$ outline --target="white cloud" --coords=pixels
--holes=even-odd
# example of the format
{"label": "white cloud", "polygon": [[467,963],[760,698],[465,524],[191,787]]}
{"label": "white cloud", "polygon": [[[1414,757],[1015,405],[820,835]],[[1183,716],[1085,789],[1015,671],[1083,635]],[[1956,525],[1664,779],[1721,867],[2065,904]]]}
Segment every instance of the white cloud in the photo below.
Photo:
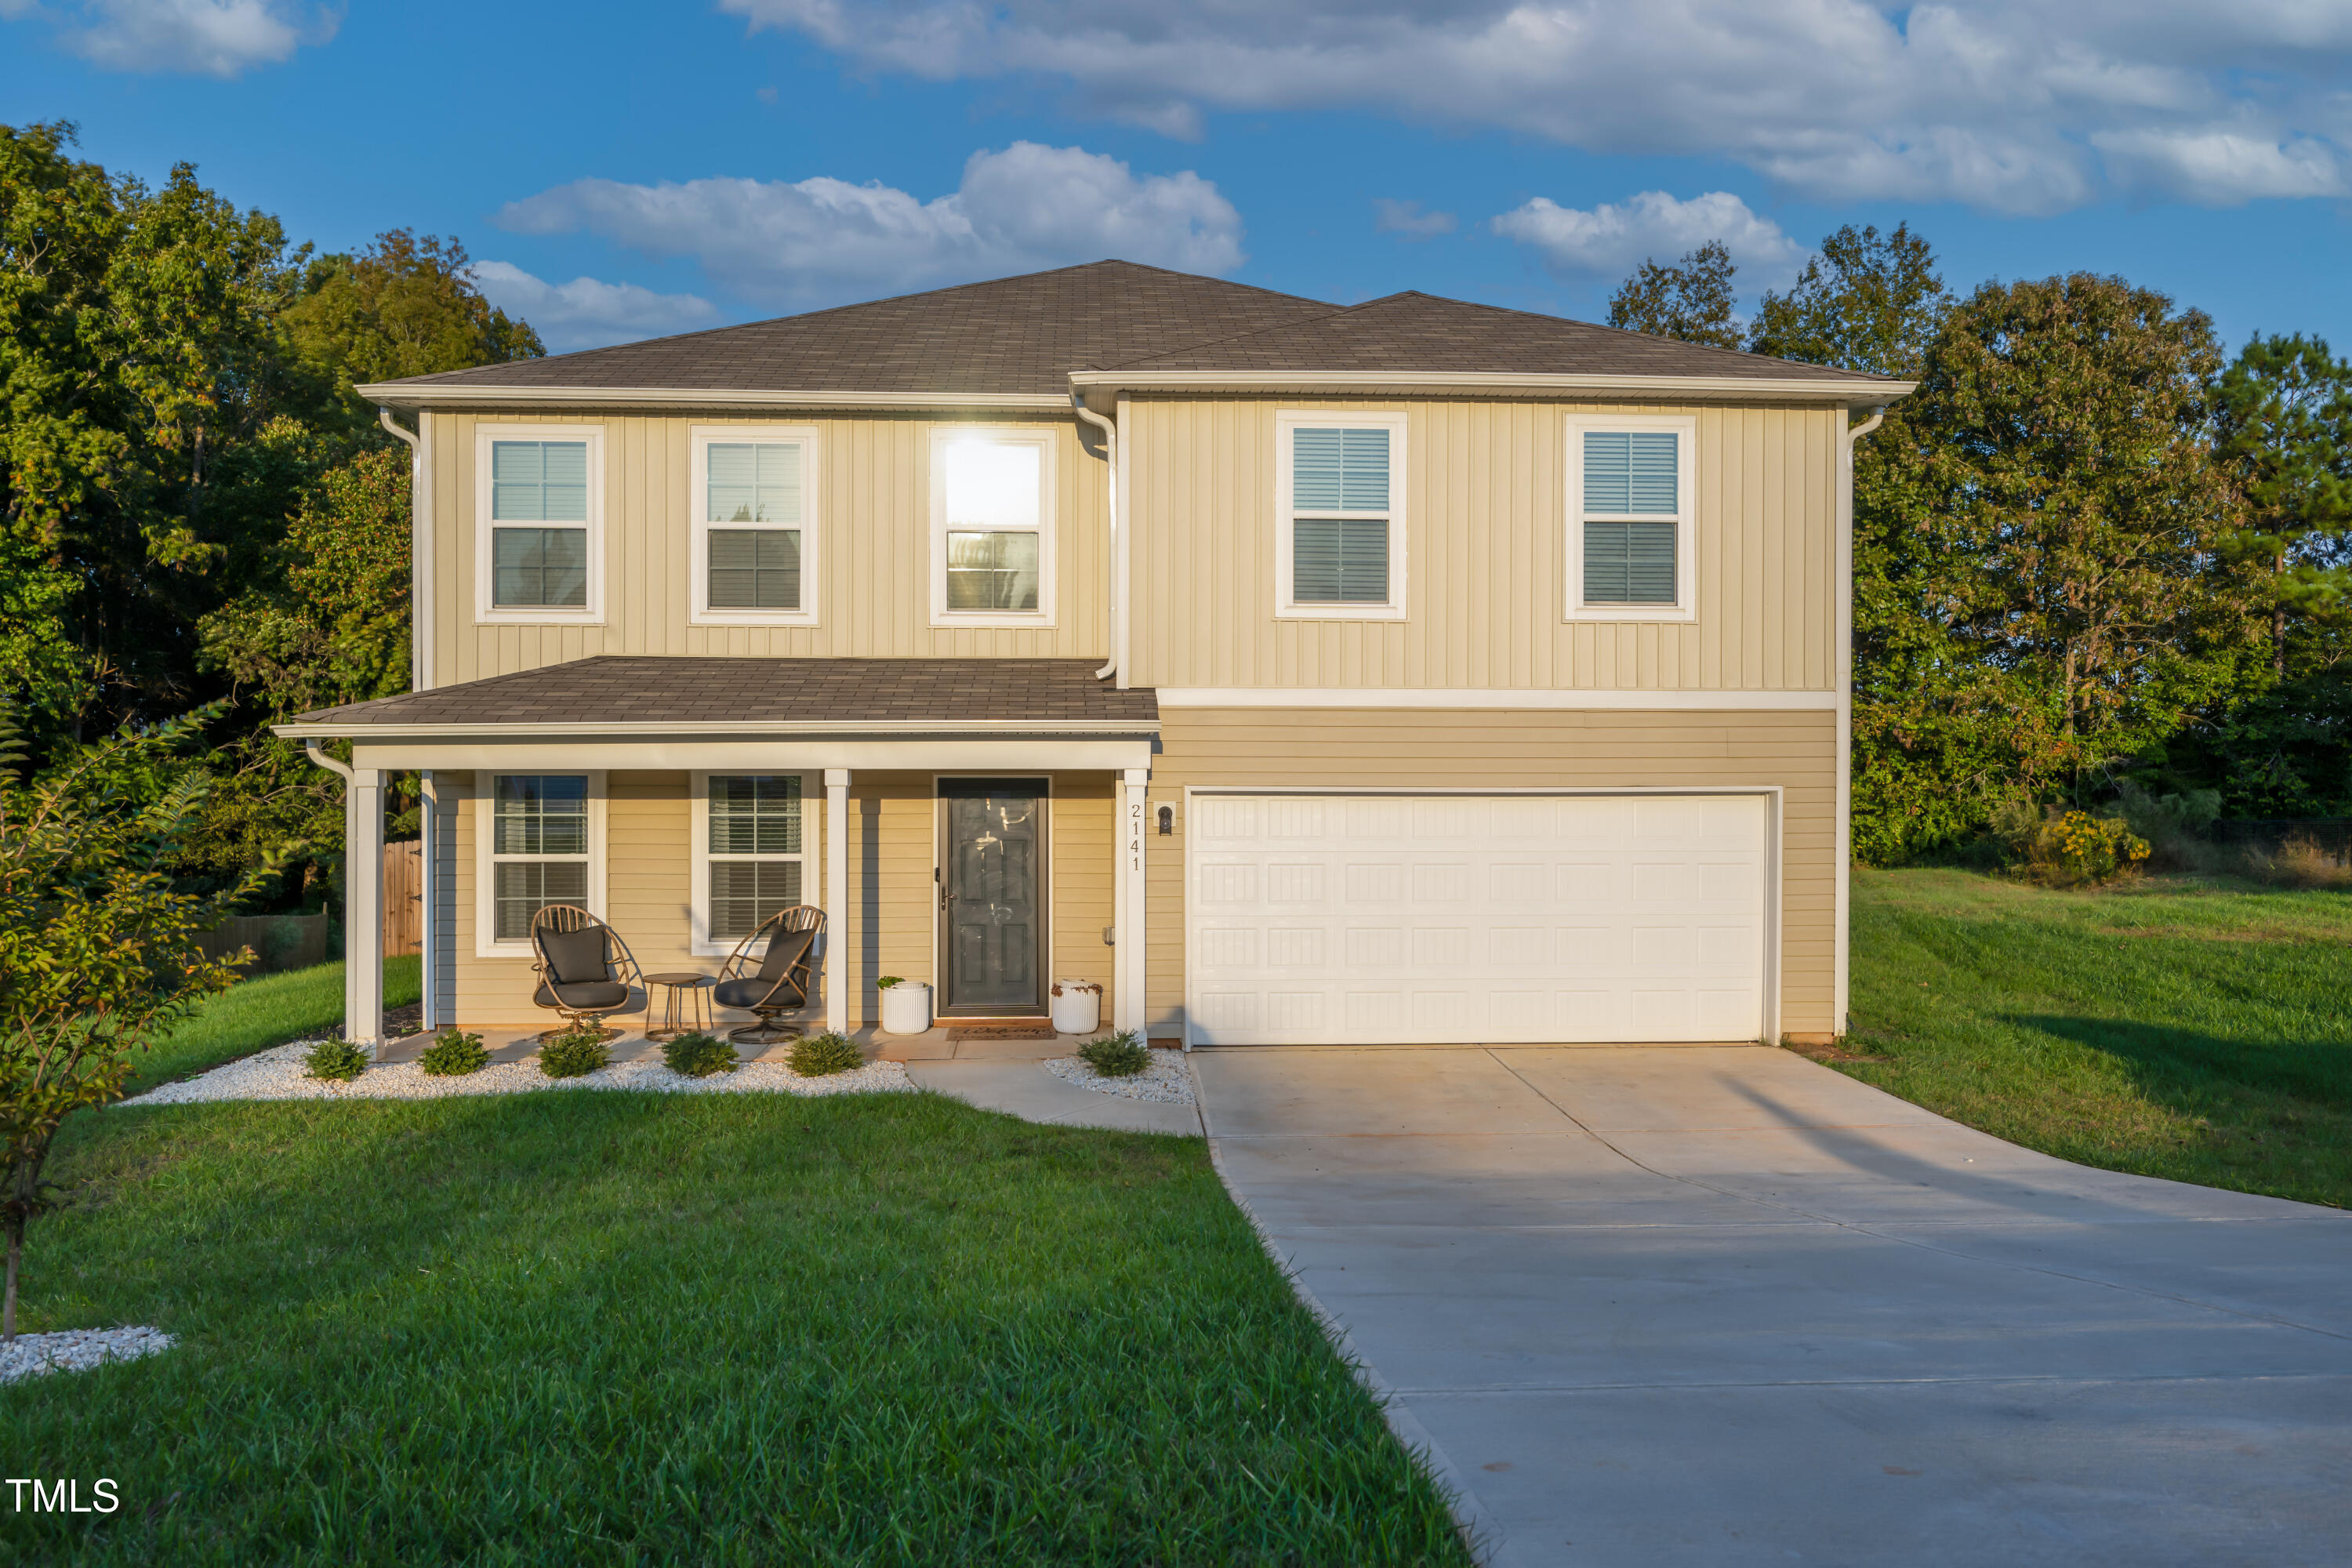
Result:
{"label": "white cloud", "polygon": [[1668,262],[1713,239],[1724,241],[1748,284],[1780,284],[1793,277],[1806,252],[1773,222],[1756,214],[1735,194],[1714,191],[1684,202],[1663,191],[1649,191],[1619,204],[1601,204],[1590,210],[1563,207],[1541,196],[1490,221],[1495,233],[1533,247],[1554,275],[1576,280],[1622,276],[1648,258]]}
{"label": "white cloud", "polygon": [[323,44],[333,37],[341,22],[340,10],[278,0],[90,0],[49,8],[30,0],[0,0],[0,19],[45,21],[58,29],[61,45],[102,68],[140,73],[182,73],[232,78],[258,66],[283,62],[303,44]]}
{"label": "white cloud", "polygon": [[997,77],[1065,82],[1075,109],[1197,137],[1203,112],[1366,109],[1432,122],[1493,126],[1606,153],[1728,157],[1812,198],[1951,199],[2009,212],[2051,212],[2119,195],[2229,205],[2260,195],[2346,195],[2352,135],[2352,6],[2332,0],[720,0],[752,26],[797,32],[844,56],[856,69],[942,80]]}
{"label": "white cloud", "polygon": [[819,176],[793,183],[719,177],[641,186],[598,179],[578,181],[506,205],[497,218],[508,229],[539,235],[584,230],[655,257],[692,256],[720,287],[761,302],[796,306],[907,290],[1112,257],[1202,273],[1227,272],[1244,260],[1240,216],[1212,183],[1191,172],[1140,177],[1109,156],[1018,141],[1002,152],[978,151],[967,161],[959,190],[926,202],[894,187]]}
{"label": "white cloud", "polygon": [[719,322],[719,311],[711,302],[693,294],[664,294],[633,284],[612,284],[583,276],[563,284],[551,284],[509,263],[492,260],[476,263],[472,269],[477,284],[492,305],[530,323],[551,352],[562,353],[689,331]]}
{"label": "white cloud", "polygon": [[1378,232],[1399,234],[1410,240],[1427,239],[1454,231],[1457,226],[1456,216],[1448,212],[1424,212],[1418,202],[1382,197],[1374,199],[1375,227]]}

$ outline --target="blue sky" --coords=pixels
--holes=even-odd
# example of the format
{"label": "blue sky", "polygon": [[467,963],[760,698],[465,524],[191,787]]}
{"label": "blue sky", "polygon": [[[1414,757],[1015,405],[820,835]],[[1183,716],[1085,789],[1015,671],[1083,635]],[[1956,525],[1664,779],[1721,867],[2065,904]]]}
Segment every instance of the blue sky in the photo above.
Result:
{"label": "blue sky", "polygon": [[299,5],[281,0],[0,0],[0,121],[76,120],[85,156],[156,179],[183,159],[226,197],[278,214],[294,237],[346,249],[393,226],[462,237],[491,297],[530,317],[561,350],[1118,255],[1345,302],[1409,288],[1593,319],[1633,263],[1727,237],[1752,289],[1784,281],[1822,235],[1842,223],[1911,223],[1933,241],[1952,286],[2083,268],[2118,273],[2210,311],[2232,348],[2252,331],[2315,331],[2352,351],[2344,251],[2352,228],[2352,5],[2294,1],[1957,0],[1907,8],[1843,0],[718,0],[718,5]]}

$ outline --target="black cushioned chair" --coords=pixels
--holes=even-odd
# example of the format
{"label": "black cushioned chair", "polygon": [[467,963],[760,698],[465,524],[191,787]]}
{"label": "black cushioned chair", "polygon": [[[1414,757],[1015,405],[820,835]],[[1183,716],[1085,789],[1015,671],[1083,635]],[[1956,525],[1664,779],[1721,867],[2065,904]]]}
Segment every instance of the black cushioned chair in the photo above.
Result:
{"label": "black cushioned chair", "polygon": [[[633,987],[642,985],[642,976],[626,943],[613,928],[585,910],[572,906],[551,905],[539,910],[532,918],[530,938],[537,960],[533,969],[541,976],[532,997],[536,1005],[561,1013],[568,1028],[599,1025],[606,1016],[630,1009]],[[610,1028],[608,1037],[621,1031]]]}
{"label": "black cushioned chair", "polygon": [[804,1033],[799,1026],[777,1022],[780,1014],[806,1006],[813,975],[814,943],[825,926],[825,913],[814,906],[797,905],[777,912],[743,938],[721,968],[712,995],[719,1006],[752,1012],[758,1021],[734,1029],[729,1038],[740,1042],[770,1045]]}

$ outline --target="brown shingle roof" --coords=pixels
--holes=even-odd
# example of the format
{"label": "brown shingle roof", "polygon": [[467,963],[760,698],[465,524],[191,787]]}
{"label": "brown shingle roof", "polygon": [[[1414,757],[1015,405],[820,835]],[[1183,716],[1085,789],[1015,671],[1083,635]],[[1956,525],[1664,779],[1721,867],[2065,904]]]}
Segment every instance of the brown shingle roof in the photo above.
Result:
{"label": "brown shingle roof", "polygon": [[473,387],[1068,395],[1067,373],[1333,310],[1328,303],[1231,282],[1118,260],[1106,261],[628,344],[410,378],[389,384],[421,392],[440,384]]}
{"label": "brown shingle roof", "polygon": [[1318,315],[1095,367],[1131,371],[1211,371],[1574,374],[1855,382],[1885,379],[1832,367],[1777,359],[1555,317],[1409,291]]}
{"label": "brown shingle roof", "polygon": [[1149,689],[1118,689],[1094,678],[1091,659],[829,658],[600,656],[540,668],[304,713],[286,727],[343,733],[381,726],[565,725],[585,730],[673,725],[688,730],[816,724],[852,732],[869,725],[898,731],[926,723],[948,733],[973,723],[1098,726],[1102,733],[1148,734],[1157,730],[1157,697]]}

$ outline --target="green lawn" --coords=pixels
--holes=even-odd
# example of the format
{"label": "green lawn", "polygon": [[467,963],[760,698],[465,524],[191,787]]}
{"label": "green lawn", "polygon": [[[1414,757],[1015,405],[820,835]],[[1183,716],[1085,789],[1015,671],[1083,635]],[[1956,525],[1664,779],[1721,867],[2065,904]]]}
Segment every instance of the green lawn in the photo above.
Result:
{"label": "green lawn", "polygon": [[27,1256],[30,1328],[152,1322],[185,1337],[163,1357],[0,1388],[10,1474],[115,1478],[126,1506],[111,1519],[11,1513],[0,1533],[22,1560],[109,1563],[1466,1563],[1442,1502],[1290,1292],[1213,1173],[1202,1142],[1028,1125],[935,1096],[690,1097],[585,1092],[432,1101],[221,1105],[110,1110],[70,1132],[53,1167],[73,1206],[36,1225]]}
{"label": "green lawn", "polygon": [[[151,1051],[139,1054],[127,1092],[132,1094],[264,1048],[314,1034],[340,1024],[343,1005],[343,963],[336,962],[241,980],[182,1024]],[[384,1004],[388,1008],[415,1003],[420,995],[420,959],[408,956],[383,959]]]}
{"label": "green lawn", "polygon": [[1958,870],[1855,871],[1853,883],[1853,1059],[1833,1062],[1843,1071],[1956,1120],[2017,1142],[2087,1164],[2341,1206],[2352,1204],[2352,896],[2338,892],[2288,892],[2186,879],[2149,879],[2093,892],[2056,892]]}

